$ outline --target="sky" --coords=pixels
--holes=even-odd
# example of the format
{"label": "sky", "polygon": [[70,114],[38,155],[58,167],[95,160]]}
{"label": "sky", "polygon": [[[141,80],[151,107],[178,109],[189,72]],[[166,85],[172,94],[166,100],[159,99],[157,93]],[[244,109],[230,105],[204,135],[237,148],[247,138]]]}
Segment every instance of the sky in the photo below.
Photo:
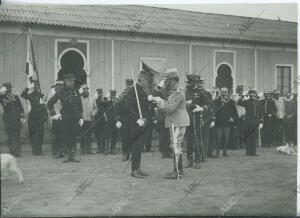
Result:
{"label": "sky", "polygon": [[[149,0],[82,0],[2,0],[3,3],[12,2],[42,3],[63,4],[131,4],[137,4],[148,5],[158,7],[164,7],[177,9],[210,13],[227,14],[232,15],[243,16],[256,17],[259,15],[260,18],[273,19],[279,19],[283,21],[288,21],[297,22],[298,20],[297,12],[298,6],[295,2],[293,3],[281,3],[288,1],[253,0],[249,1],[243,0],[201,0]],[[273,3],[275,2],[281,2],[279,3]]]}

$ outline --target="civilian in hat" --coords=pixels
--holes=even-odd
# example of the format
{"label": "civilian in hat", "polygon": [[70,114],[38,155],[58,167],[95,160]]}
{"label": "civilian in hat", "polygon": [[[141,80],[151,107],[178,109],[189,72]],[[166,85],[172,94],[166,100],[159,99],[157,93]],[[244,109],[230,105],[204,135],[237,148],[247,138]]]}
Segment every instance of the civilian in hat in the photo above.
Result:
{"label": "civilian in hat", "polygon": [[[63,140],[63,131],[61,117],[60,111],[62,107],[60,100],[58,100],[54,105],[54,110],[57,114],[51,118],[52,128],[51,127],[52,139],[52,154],[54,159],[63,158],[65,152]],[[48,95],[48,99],[50,99],[54,96],[56,92],[60,92],[60,91],[63,87],[63,81],[56,81],[54,86],[53,84],[50,94]]]}
{"label": "civilian in hat", "polygon": [[244,135],[239,139],[244,140],[245,140],[246,144],[246,155],[252,156],[256,156],[256,143],[258,132],[262,127],[263,125],[263,113],[261,109],[260,103],[257,99],[257,94],[255,90],[250,90],[249,89],[247,97],[246,95],[241,99],[238,100],[237,104],[242,106],[245,107],[245,130]]}
{"label": "civilian in hat", "polygon": [[91,145],[92,141],[91,136],[93,132],[93,117],[94,107],[93,109],[94,104],[93,100],[90,96],[89,92],[89,88],[86,84],[82,85],[79,91],[81,95],[81,99],[83,112],[83,120],[84,120],[83,124],[81,128],[80,142],[81,152],[83,154],[92,154],[91,147]]}
{"label": "civilian in hat", "polygon": [[[150,90],[153,80],[153,76],[150,72],[140,71],[136,85],[135,83],[136,91],[134,87],[130,88],[127,93],[127,95],[122,98],[122,104],[119,105],[119,114],[127,114],[128,118],[128,122],[130,131],[130,135],[131,153],[132,151],[131,160],[131,176],[137,178],[143,178],[149,175],[141,170],[141,153],[143,149],[144,143],[144,137],[146,130],[148,124],[151,120],[152,113],[149,108],[149,102],[147,98],[147,91]],[[139,112],[138,101],[140,106],[141,114]],[[137,91],[138,99],[136,93]]]}
{"label": "civilian in hat", "polygon": [[[173,147],[174,155],[174,164],[173,171],[167,174],[164,178],[169,179],[175,179],[179,176],[183,176],[183,172],[182,147],[183,140],[186,129],[186,127],[190,125],[190,121],[188,113],[186,109],[186,101],[184,91],[179,85],[179,76],[176,68],[166,70],[163,77],[164,81],[164,85],[170,93],[167,101],[165,101],[159,97],[155,97],[154,100],[157,104],[158,108],[162,109],[166,112],[165,127],[169,128],[170,132],[170,136],[171,146]],[[195,108],[199,108],[199,106]]]}
{"label": "civilian in hat", "polygon": [[94,131],[97,143],[97,153],[103,153],[104,151],[104,133],[106,122],[106,120],[104,116],[105,108],[105,106],[103,98],[103,89],[99,88],[96,91],[94,106],[94,118],[95,126]]}
{"label": "civilian in hat", "polygon": [[268,147],[273,146],[274,142],[273,136],[275,120],[277,112],[276,106],[273,100],[271,99],[269,91],[265,91],[264,94],[265,99],[260,101],[261,106],[263,114],[263,120],[262,139],[262,145]]}
{"label": "civilian in hat", "polygon": [[83,112],[81,98],[78,91],[75,87],[75,79],[74,74],[68,74],[65,76],[64,83],[65,85],[63,89],[58,92],[56,92],[54,96],[49,100],[47,105],[51,116],[57,115],[54,109],[54,105],[59,99],[63,107],[60,112],[62,119],[62,125],[63,131],[64,143],[66,147],[67,156],[63,163],[72,162],[80,162],[75,158],[76,152],[76,138],[78,135],[78,131],[79,127],[78,125],[82,126],[84,122],[83,119]]}
{"label": "civilian in hat", "polygon": [[30,143],[32,147],[32,151],[33,155],[42,155],[42,150],[44,131],[45,123],[48,117],[47,109],[46,108],[45,104],[43,104],[41,100],[42,100],[44,96],[39,90],[39,85],[37,80],[33,80],[33,81],[32,85],[28,88],[24,88],[26,89],[22,92],[21,97],[29,101],[31,109],[29,113],[28,122],[29,137]]}
{"label": "civilian in hat", "polygon": [[286,98],[284,101],[284,107],[285,111],[284,116],[284,130],[286,141],[287,144],[285,145],[292,147],[296,145],[295,140],[294,140],[297,136],[297,132],[295,131],[297,128],[297,118],[296,120],[297,106],[296,102],[293,97],[293,96],[290,92],[286,94]]}
{"label": "civilian in hat", "polygon": [[273,100],[275,104],[277,113],[276,112],[276,116],[274,116],[273,136],[275,146],[279,146],[283,145],[283,122],[285,110],[284,107],[284,101],[282,97],[280,97],[280,93],[278,90],[274,90],[273,93]]}
{"label": "civilian in hat", "polygon": [[0,102],[2,106],[4,111],[3,116],[4,127],[8,137],[8,141],[9,153],[15,156],[16,157],[20,157],[21,155],[20,135],[21,129],[21,125],[25,122],[24,115],[24,110],[18,96],[12,93],[12,87],[11,83],[4,83],[2,88],[1,86],[0,91]]}

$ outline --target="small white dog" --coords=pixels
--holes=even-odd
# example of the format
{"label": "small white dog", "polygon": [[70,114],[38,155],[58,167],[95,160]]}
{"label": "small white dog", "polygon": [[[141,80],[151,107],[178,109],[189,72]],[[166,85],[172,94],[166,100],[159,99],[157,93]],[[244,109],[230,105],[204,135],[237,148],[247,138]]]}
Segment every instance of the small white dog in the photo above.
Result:
{"label": "small white dog", "polygon": [[21,171],[19,167],[18,166],[16,158],[10,154],[1,154],[1,172],[4,169],[9,169],[9,170],[14,172],[18,175],[19,179],[19,182],[22,183],[24,182],[24,179]]}
{"label": "small white dog", "polygon": [[295,155],[297,154],[294,149],[294,145],[291,145],[287,143],[286,145],[277,147],[276,150],[280,153],[286,154],[289,155]]}

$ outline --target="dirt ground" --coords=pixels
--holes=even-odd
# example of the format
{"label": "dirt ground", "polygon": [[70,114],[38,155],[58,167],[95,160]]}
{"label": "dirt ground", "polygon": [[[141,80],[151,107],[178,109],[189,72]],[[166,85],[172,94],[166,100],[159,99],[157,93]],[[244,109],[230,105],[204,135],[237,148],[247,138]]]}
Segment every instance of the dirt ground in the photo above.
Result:
{"label": "dirt ground", "polygon": [[[261,156],[253,157],[245,156],[245,150],[230,150],[228,158],[208,159],[208,163],[203,163],[201,169],[185,169],[185,175],[180,181],[162,179],[163,175],[172,169],[172,159],[161,159],[160,152],[142,153],[142,168],[151,175],[145,179],[137,179],[130,177],[130,163],[126,169],[126,163],[121,160],[121,154],[105,156],[101,154],[80,156],[81,162],[64,164],[59,160],[52,159],[49,151],[43,156],[33,156],[27,144],[28,149],[23,152],[23,158],[17,158],[25,179],[25,184],[19,184],[14,174],[9,175],[6,171],[2,176],[6,178],[1,181],[1,214],[9,216],[51,216],[84,215],[88,216],[101,215],[222,215],[222,210],[227,215],[296,215],[296,156],[279,155],[274,148],[264,148],[257,151]],[[198,184],[193,191],[186,196],[185,191],[196,180]],[[76,197],[76,191],[84,182],[89,184],[83,191]]]}

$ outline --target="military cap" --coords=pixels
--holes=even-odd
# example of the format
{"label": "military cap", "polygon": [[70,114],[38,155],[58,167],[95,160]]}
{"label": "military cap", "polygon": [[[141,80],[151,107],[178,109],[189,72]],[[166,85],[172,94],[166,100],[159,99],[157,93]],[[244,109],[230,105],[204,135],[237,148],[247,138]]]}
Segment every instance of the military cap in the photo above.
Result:
{"label": "military cap", "polygon": [[103,89],[102,88],[98,88],[97,90],[96,88],[97,93],[99,94],[103,94]]}
{"label": "military cap", "polygon": [[265,89],[264,94],[270,94],[270,91],[266,90]]}
{"label": "military cap", "polygon": [[65,74],[64,77],[64,79],[71,80],[71,81],[75,81],[75,75],[73,74]]}
{"label": "military cap", "polygon": [[253,94],[257,94],[255,90],[254,89],[250,89],[248,92],[249,95]]}
{"label": "military cap", "polygon": [[81,89],[89,89],[89,88],[86,84],[82,84],[84,85],[81,85]]}
{"label": "military cap", "polygon": [[152,73],[147,71],[141,70],[140,73],[140,75],[147,79],[147,80],[151,81],[152,79]]}
{"label": "military cap", "polygon": [[116,90],[110,90],[110,96],[116,96]]}
{"label": "military cap", "polygon": [[197,80],[196,77],[196,75],[194,74],[187,74],[187,78],[188,82],[193,82]]}
{"label": "military cap", "polygon": [[126,82],[126,86],[132,86],[133,84],[133,79],[126,79],[125,82]]}
{"label": "military cap", "polygon": [[179,77],[178,73],[177,68],[170,68],[172,69],[167,69],[163,76],[163,79],[166,79],[177,78],[175,77],[179,78]]}
{"label": "military cap", "polygon": [[278,90],[274,90],[273,93],[276,94],[280,94],[280,91]]}
{"label": "military cap", "polygon": [[63,81],[59,80],[56,80],[55,83],[55,85],[63,85]]}
{"label": "military cap", "polygon": [[242,90],[244,87],[244,85],[238,85],[236,88],[236,90]]}
{"label": "military cap", "polygon": [[7,88],[8,90],[11,89],[12,89],[12,84],[9,82],[5,82],[7,83],[3,83],[3,86]]}

